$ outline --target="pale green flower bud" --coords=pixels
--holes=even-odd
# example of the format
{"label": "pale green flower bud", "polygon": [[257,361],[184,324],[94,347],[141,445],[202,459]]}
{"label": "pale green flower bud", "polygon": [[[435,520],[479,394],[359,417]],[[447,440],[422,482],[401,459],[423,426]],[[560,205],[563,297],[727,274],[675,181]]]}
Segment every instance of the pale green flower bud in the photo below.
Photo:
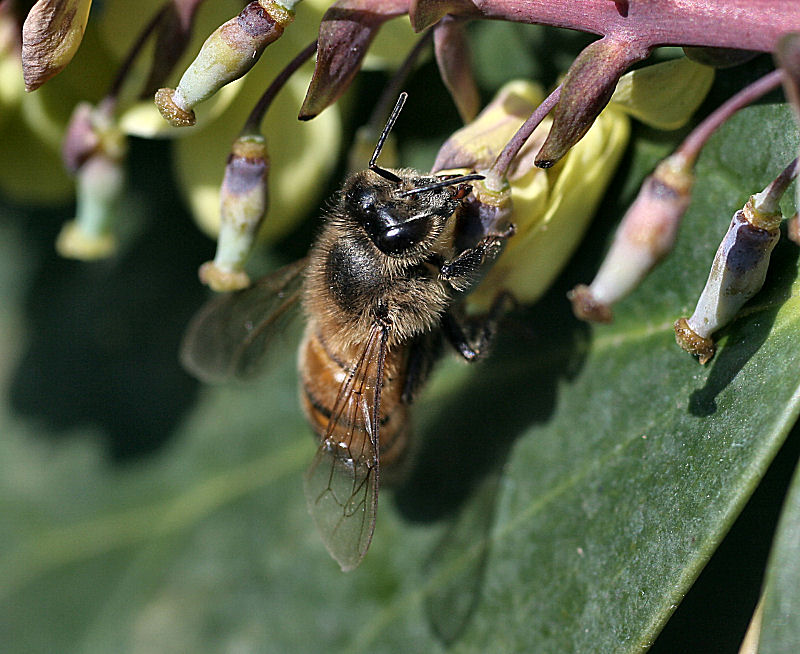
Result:
{"label": "pale green flower bud", "polygon": [[76,186],[77,217],[64,225],[57,239],[56,248],[61,256],[83,260],[91,260],[105,258],[113,254],[117,245],[113,230],[116,217],[116,207],[124,187],[124,170],[119,161],[100,152],[87,160],[77,173]]}
{"label": "pale green flower bud", "polygon": [[251,134],[240,137],[233,144],[226,168],[220,195],[220,228],[216,255],[214,261],[203,264],[199,272],[200,280],[216,291],[223,292],[238,290],[250,286],[250,280],[243,267],[254,245],[268,206],[267,179],[269,164],[265,141],[262,135]]}
{"label": "pale green flower bud", "polygon": [[208,37],[198,55],[183,75],[176,89],[162,88],[155,94],[155,102],[164,118],[175,127],[190,126],[195,123],[194,106],[209,98],[222,87],[241,77],[253,67],[267,46],[281,36],[286,26],[294,20],[294,13],[292,9],[298,0],[285,0],[281,3],[273,0],[255,0],[247,5],[239,15],[223,24]]}
{"label": "pale green flower bud", "polygon": [[116,241],[113,230],[117,217],[117,205],[124,189],[125,172],[123,164],[127,149],[126,138],[112,118],[110,104],[102,104],[96,108],[84,103],[76,106],[64,141],[62,154],[67,167],[76,177],[76,219],[64,225],[57,239],[56,250],[64,257],[87,260],[109,257],[116,250]]}

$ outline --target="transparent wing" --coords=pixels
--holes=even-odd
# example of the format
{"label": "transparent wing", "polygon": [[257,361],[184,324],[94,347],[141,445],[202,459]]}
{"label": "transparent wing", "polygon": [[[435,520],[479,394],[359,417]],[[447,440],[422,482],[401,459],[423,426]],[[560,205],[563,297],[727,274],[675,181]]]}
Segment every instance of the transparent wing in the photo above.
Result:
{"label": "transparent wing", "polygon": [[374,324],[357,364],[342,383],[332,410],[326,433],[305,476],[305,493],[310,512],[328,550],[344,571],[352,570],[361,562],[371,542],[376,518],[379,482],[379,432],[380,401],[388,328],[382,325]]}
{"label": "transparent wing", "polygon": [[260,370],[260,365],[269,346],[276,334],[283,332],[298,308],[306,259],[300,259],[257,281],[248,289],[215,297],[204,305],[191,320],[181,344],[181,362],[188,371],[203,381],[218,382],[234,378],[248,378]]}

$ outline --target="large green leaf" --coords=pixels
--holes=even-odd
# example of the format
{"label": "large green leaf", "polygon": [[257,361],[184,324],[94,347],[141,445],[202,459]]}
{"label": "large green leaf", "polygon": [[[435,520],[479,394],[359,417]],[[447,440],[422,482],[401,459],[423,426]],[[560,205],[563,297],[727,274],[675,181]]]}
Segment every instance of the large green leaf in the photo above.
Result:
{"label": "large green leaf", "polygon": [[800,649],[800,561],[800,466],[795,473],[791,488],[785,503],[767,573],[764,608],[759,645],[759,652],[766,654],[790,654]]}
{"label": "large green leaf", "polygon": [[[448,627],[455,652],[642,652],[683,596],[750,494],[797,417],[800,304],[795,245],[779,243],[767,285],[723,336],[718,356],[705,369],[673,344],[672,320],[690,312],[731,214],[759,189],[798,151],[789,111],[777,105],[745,110],[715,137],[700,161],[693,203],[674,254],[619,310],[611,326],[587,327],[571,319],[563,290],[588,276],[609,233],[595,229],[560,286],[537,306],[512,316],[492,358],[474,368],[446,360],[416,412],[420,460],[403,486],[382,494],[375,540],[361,568],[346,575],[329,559],[307,515],[300,478],[315,449],[295,402],[294,350],[277,350],[271,373],[252,385],[198,389],[172,371],[189,279],[176,274],[159,291],[169,299],[166,308],[147,293],[159,278],[130,273],[122,262],[92,269],[48,263],[49,242],[8,219],[0,223],[0,349],[6,362],[1,383],[15,401],[0,412],[0,626],[4,650],[16,652],[369,652],[444,651],[428,622],[441,625],[442,604],[430,600],[461,589],[476,596],[457,609],[467,623]],[[122,464],[110,462],[103,447],[109,434],[171,430],[175,432],[149,456]],[[619,206],[667,146],[643,137],[609,203]],[[154,326],[148,337],[166,346],[143,354],[122,310]],[[88,411],[76,417],[67,410],[94,393],[107,410],[102,421]],[[441,558],[425,563],[442,536]],[[184,259],[175,268],[192,269]]]}

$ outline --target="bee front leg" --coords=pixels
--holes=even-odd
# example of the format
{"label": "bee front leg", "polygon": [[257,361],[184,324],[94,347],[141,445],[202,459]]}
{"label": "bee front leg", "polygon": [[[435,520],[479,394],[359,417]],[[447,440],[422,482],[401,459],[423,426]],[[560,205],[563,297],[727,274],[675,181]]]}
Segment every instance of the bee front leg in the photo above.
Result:
{"label": "bee front leg", "polygon": [[502,251],[507,239],[515,233],[515,227],[511,224],[504,232],[496,234],[490,234],[481,239],[475,246],[465,249],[452,259],[443,263],[439,273],[440,278],[445,281],[456,291],[463,292],[470,290],[478,281],[484,268],[496,260]]}
{"label": "bee front leg", "polygon": [[516,306],[517,302],[509,292],[500,292],[495,298],[487,314],[480,319],[478,327],[480,333],[476,342],[472,343],[467,335],[467,331],[475,332],[475,322],[467,319],[451,310],[443,316],[442,323],[443,334],[466,361],[473,362],[485,356],[491,346],[497,331],[497,326],[506,311],[507,305]]}

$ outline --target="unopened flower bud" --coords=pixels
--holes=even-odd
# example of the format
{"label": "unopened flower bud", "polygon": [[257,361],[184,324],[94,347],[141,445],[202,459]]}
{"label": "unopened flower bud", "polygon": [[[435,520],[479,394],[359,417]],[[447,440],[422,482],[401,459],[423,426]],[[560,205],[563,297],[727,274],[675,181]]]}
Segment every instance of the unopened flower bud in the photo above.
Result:
{"label": "unopened flower bud", "polygon": [[241,77],[250,70],[260,57],[266,47],[281,36],[285,28],[294,18],[293,6],[300,0],[254,0],[245,6],[239,15],[223,24],[208,37],[197,56],[183,75],[176,89],[162,88],[155,94],[155,102],[164,118],[173,126],[192,126],[195,122],[193,107],[210,97],[225,85]]}
{"label": "unopened flower bud", "polygon": [[575,315],[580,319],[598,322],[610,322],[612,318],[611,306],[629,294],[671,249],[674,244],[681,219],[689,204],[693,177],[691,170],[681,156],[674,155],[661,162],[652,175],[646,179],[636,199],[626,213],[616,233],[610,250],[590,286],[578,285],[569,295]]}
{"label": "unopened flower bud", "polygon": [[346,90],[360,68],[368,49],[383,23],[390,19],[407,13],[409,0],[339,0],[328,9],[320,23],[316,65],[307,93],[299,114],[300,120],[310,120],[338,99]]}
{"label": "unopened flower bud", "polygon": [[91,0],[39,0],[31,9],[23,25],[22,40],[22,58],[25,86],[28,91],[33,91],[64,69],[74,56],[81,42],[86,26],[91,5]]}
{"label": "unopened flower bud", "polygon": [[96,108],[84,103],[77,106],[73,113],[62,148],[62,156],[66,166],[76,177],[76,219],[65,224],[57,239],[56,250],[64,257],[87,260],[109,257],[117,249],[113,228],[117,217],[116,208],[124,187],[125,170],[123,165],[127,149],[126,137],[114,121],[111,103],[103,103]]}
{"label": "unopened flower bud", "polygon": [[536,158],[536,165],[545,168],[551,167],[574,145],[584,136],[610,99],[621,76],[630,65],[645,58],[649,53],[649,49],[637,46],[631,42],[605,36],[586,47],[573,62],[563,82],[560,99],[553,113],[553,124],[546,140]]}
{"label": "unopened flower bud", "polygon": [[474,119],[480,108],[480,98],[473,72],[470,52],[464,29],[465,23],[452,17],[446,17],[435,26],[434,34],[435,55],[441,78],[451,95],[461,118],[463,122],[467,123]]}
{"label": "unopened flower bud", "polygon": [[692,316],[680,319],[674,324],[677,343],[685,350],[696,356],[701,364],[708,362],[714,355],[716,348],[712,335],[718,330],[730,323],[744,304],[760,290],[765,280],[771,253],[780,236],[779,226],[781,218],[780,209],[773,212],[759,210],[754,195],[743,208],[734,215],[727,232],[716,253],[708,279]]}
{"label": "unopened flower bud", "polygon": [[234,143],[226,167],[221,189],[220,228],[215,259],[202,265],[199,272],[200,280],[216,291],[223,292],[238,290],[250,286],[250,280],[244,269],[244,265],[252,249],[267,209],[268,198],[267,179],[269,164],[264,137],[258,134],[241,135]]}
{"label": "unopened flower bud", "polygon": [[56,241],[56,248],[59,254],[64,257],[85,260],[93,260],[107,257],[114,253],[116,246],[116,239],[112,230],[116,217],[116,206],[124,188],[124,170],[119,160],[98,152],[85,162],[77,172],[76,189],[76,218],[64,225]]}

